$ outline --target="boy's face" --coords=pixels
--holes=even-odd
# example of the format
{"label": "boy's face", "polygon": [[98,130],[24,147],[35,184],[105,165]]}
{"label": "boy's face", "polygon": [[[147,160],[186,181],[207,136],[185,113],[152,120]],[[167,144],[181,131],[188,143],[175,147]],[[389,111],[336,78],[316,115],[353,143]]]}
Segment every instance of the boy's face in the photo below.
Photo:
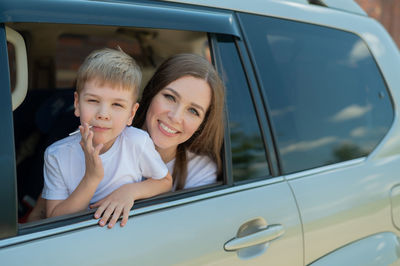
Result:
{"label": "boy's face", "polygon": [[80,118],[81,124],[86,123],[90,126],[92,126],[91,130],[94,132],[93,145],[96,146],[101,143],[104,145],[101,151],[102,154],[107,151],[112,145],[118,136],[126,126],[131,124],[139,104],[134,99],[133,92],[130,90],[124,90],[120,88],[115,88],[106,83],[104,84],[95,79],[86,82],[79,94],[75,91],[74,98],[75,115]]}

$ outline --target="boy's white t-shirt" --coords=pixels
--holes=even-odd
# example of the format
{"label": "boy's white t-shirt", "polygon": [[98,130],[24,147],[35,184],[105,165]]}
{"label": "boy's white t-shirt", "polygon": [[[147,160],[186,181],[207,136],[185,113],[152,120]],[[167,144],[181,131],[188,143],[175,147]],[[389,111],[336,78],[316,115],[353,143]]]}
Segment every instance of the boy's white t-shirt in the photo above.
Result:
{"label": "boy's white t-shirt", "polygon": [[[188,173],[184,189],[186,189],[214,183],[217,181],[217,167],[216,162],[212,161],[210,157],[203,155],[198,155],[191,152],[187,152],[188,164],[187,169]],[[173,173],[174,163],[175,165],[175,159],[174,159],[167,163],[167,166],[170,173]],[[172,189],[175,190],[175,188]]]}
{"label": "boy's white t-shirt", "polygon": [[[164,178],[167,174],[168,170],[165,164],[156,150],[152,141],[147,132],[133,127],[126,127],[117,138],[111,148],[105,153],[100,155],[103,164],[104,172],[104,177],[98,186],[95,193],[90,202],[92,204],[100,200],[122,185],[141,181],[143,176],[148,178],[159,179]],[[51,200],[65,200],[76,189],[84,175],[85,171],[85,162],[84,153],[79,143],[81,139],[81,135],[77,134],[65,138],[54,143],[46,149],[45,153],[44,174],[44,187],[42,197]]]}

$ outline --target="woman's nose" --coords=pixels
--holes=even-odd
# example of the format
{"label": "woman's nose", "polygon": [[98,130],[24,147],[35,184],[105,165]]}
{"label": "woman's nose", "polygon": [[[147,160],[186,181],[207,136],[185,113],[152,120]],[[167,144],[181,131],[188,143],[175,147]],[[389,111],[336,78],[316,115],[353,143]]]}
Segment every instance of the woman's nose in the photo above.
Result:
{"label": "woman's nose", "polygon": [[183,119],[183,108],[179,107],[177,107],[172,109],[168,112],[168,116],[170,120],[176,123],[181,123]]}

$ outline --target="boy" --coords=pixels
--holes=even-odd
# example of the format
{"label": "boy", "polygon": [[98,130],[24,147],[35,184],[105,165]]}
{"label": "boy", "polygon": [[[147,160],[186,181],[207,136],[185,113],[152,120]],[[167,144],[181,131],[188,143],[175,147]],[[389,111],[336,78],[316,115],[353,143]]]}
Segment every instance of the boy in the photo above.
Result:
{"label": "boy", "polygon": [[[44,173],[45,183],[42,196],[46,199],[46,217],[68,214],[87,209],[89,205],[99,201],[115,190],[123,185],[141,181],[142,177],[151,178],[158,180],[150,191],[136,193],[132,190],[132,198],[118,203],[119,206],[108,206],[106,212],[112,212],[119,217],[122,212],[124,217],[121,226],[125,225],[131,207],[135,199],[150,197],[170,190],[172,185],[172,179],[165,164],[156,150],[152,141],[146,132],[133,127],[127,127],[131,124],[139,104],[137,103],[138,91],[141,80],[141,72],[133,58],[121,51],[110,49],[102,49],[91,53],[85,60],[77,73],[77,85],[74,97],[75,116],[80,118],[80,134],[75,134],[58,141],[47,148],[45,154]],[[108,228],[114,226],[110,221]],[[101,220],[100,225],[106,224]]]}

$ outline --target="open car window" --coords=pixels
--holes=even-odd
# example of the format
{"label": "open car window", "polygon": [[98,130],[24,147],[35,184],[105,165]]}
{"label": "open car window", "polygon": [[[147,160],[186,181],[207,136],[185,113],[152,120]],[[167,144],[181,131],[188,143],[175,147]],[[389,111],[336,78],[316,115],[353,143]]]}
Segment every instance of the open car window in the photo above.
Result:
{"label": "open car window", "polygon": [[[77,70],[87,55],[93,51],[104,47],[115,48],[119,47],[134,58],[141,68],[143,73],[142,89],[158,67],[166,58],[179,53],[194,53],[205,57],[211,61],[209,46],[208,34],[204,32],[169,30],[122,27],[39,23],[9,23],[7,26],[22,34],[28,47],[28,90],[27,95],[22,104],[13,113],[16,158],[18,205],[18,220],[22,228],[29,226],[27,218],[43,188],[43,155],[46,148],[54,142],[67,136],[79,126],[79,119],[74,116],[73,98]],[[8,48],[12,81],[15,74],[13,62],[13,46],[9,44]],[[63,220],[58,218],[38,222],[45,223]],[[67,217],[79,217],[83,213],[78,213]]]}

